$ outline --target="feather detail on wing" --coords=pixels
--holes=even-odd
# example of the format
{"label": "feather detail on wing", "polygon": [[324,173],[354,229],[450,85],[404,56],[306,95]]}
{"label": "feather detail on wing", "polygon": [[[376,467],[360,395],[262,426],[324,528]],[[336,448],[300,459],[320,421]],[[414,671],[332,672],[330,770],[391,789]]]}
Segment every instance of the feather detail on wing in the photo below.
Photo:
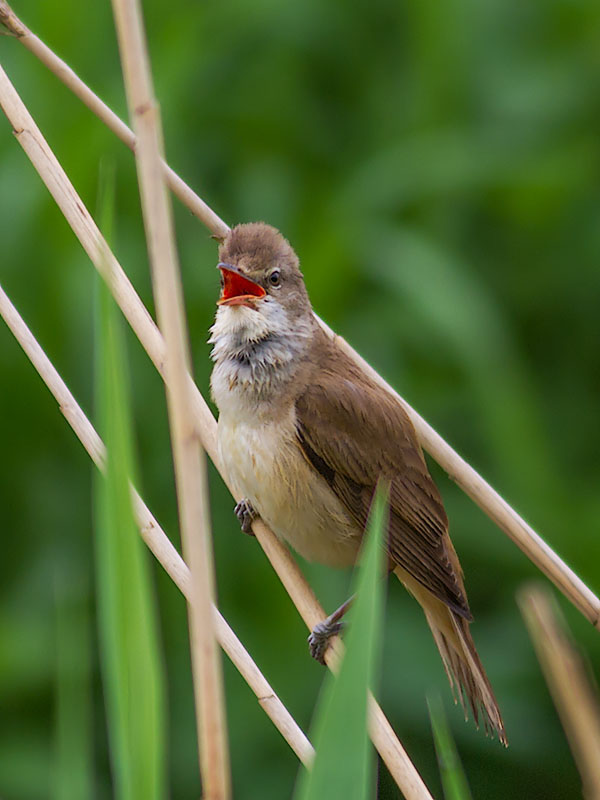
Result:
{"label": "feather detail on wing", "polygon": [[322,363],[318,372],[320,382],[308,386],[296,400],[297,438],[306,458],[327,482],[359,526],[364,529],[377,482],[381,478],[389,484],[390,521],[388,535],[388,552],[391,559],[460,616],[472,620],[465,593],[460,566],[448,537],[448,523],[439,493],[429,473],[413,427],[407,415],[394,399],[373,383],[349,360],[339,369],[344,356],[337,351],[335,372]]}

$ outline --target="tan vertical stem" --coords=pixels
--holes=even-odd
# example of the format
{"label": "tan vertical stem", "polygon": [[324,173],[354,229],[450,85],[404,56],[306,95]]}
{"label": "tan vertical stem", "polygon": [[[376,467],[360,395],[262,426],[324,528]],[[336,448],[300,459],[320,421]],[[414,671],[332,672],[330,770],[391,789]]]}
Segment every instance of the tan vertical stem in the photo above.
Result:
{"label": "tan vertical stem", "polygon": [[167,399],[184,554],[190,567],[192,602],[188,606],[200,763],[204,797],[210,800],[227,800],[231,795],[230,772],[221,666],[212,621],[211,607],[215,592],[205,456],[196,432],[188,380],[191,364],[184,316],[182,291],[171,214],[162,165],[163,144],[159,109],[154,95],[140,7],[137,0],[113,0],[113,4],[129,109],[137,139],[136,158],[142,205],[159,325],[165,339]]}
{"label": "tan vertical stem", "polygon": [[542,668],[566,733],[582,779],[586,800],[600,800],[600,704],[587,676],[582,661],[573,644],[557,604],[547,589],[535,585],[524,588],[519,594],[519,603]]}

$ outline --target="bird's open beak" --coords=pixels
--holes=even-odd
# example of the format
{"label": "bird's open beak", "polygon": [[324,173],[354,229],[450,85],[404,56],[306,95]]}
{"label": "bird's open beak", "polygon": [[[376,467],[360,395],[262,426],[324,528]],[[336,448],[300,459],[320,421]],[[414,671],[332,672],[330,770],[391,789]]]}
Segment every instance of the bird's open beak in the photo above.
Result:
{"label": "bird's open beak", "polygon": [[266,292],[263,287],[245,277],[237,268],[225,263],[219,263],[216,267],[220,270],[223,277],[223,286],[221,295],[216,305],[242,305],[253,308],[253,302],[265,296]]}

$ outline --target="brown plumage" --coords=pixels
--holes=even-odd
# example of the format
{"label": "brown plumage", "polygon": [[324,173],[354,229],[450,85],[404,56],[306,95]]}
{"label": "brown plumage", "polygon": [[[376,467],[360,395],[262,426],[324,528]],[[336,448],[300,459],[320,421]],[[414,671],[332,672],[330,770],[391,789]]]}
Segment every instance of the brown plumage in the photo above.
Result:
{"label": "brown plumage", "polygon": [[[213,330],[215,368],[212,383],[214,397],[220,409],[219,444],[232,481],[248,499],[248,505],[305,556],[340,566],[356,559],[376,484],[381,477],[389,486],[390,517],[386,547],[392,569],[424,610],[452,686],[465,709],[506,743],[503,723],[494,695],[471,638],[469,624],[472,620],[458,559],[448,533],[448,522],[440,495],[429,473],[412,422],[395,399],[367,377],[320,327],[313,316],[295,252],[276,230],[260,223],[236,227],[220,248],[221,267],[229,278],[226,305],[240,303],[244,308],[220,309]],[[234,299],[236,274],[257,283],[264,291]],[[246,459],[244,455],[247,446],[255,451]]]}
{"label": "brown plumage", "polygon": [[406,413],[394,399],[369,380],[349,358],[323,333],[315,333],[313,369],[308,384],[296,400],[299,440],[307,457],[328,483],[361,529],[365,528],[375,486],[381,477],[389,486],[390,523],[388,533],[388,551],[395,564],[401,566],[460,616],[472,620],[455,554],[447,534],[448,524],[440,495],[428,472],[414,429]]}

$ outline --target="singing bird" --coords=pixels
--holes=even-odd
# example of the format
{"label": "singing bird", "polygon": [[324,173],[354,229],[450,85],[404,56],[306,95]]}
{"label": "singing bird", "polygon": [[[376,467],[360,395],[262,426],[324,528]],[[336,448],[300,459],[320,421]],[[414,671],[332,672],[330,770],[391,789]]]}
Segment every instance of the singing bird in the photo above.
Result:
{"label": "singing bird", "polygon": [[[449,679],[465,710],[471,708],[476,724],[481,716],[486,731],[496,732],[500,741],[506,744],[503,721],[490,684],[480,660],[468,627],[472,620],[459,561],[448,533],[448,522],[439,491],[430,476],[416,433],[406,412],[392,395],[368,377],[321,327],[313,312],[295,251],[276,229],[261,222],[237,225],[221,241],[218,254],[222,290],[210,339],[214,364],[211,379],[212,396],[218,408],[218,452],[230,486],[242,499],[235,509],[244,531],[250,533],[253,520],[259,515],[274,533],[307,559],[336,567],[355,564],[374,492],[380,478],[389,486],[389,523],[387,533],[387,552],[390,568],[423,608]],[[322,661],[329,637],[338,632],[345,605],[315,628],[309,640],[313,656]]]}

